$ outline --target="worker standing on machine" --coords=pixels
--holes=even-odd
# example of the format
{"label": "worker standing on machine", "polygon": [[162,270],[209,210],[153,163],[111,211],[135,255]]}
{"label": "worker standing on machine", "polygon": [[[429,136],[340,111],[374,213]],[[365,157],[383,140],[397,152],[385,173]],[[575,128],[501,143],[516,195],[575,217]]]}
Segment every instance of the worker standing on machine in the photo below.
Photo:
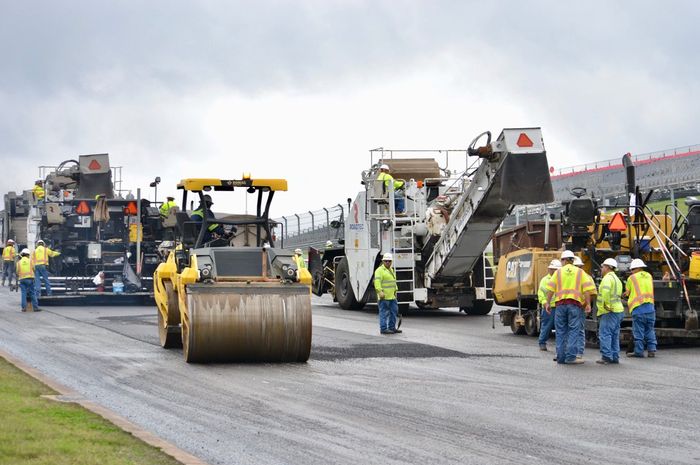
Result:
{"label": "worker standing on machine", "polygon": [[21,257],[16,266],[17,276],[21,293],[21,311],[25,313],[27,305],[27,298],[31,299],[33,310],[36,312],[41,311],[38,305],[38,301],[37,294],[34,289],[35,285],[34,273],[35,269],[33,261],[30,257],[31,254],[29,250],[25,248],[20,253]]}
{"label": "worker standing on machine", "polygon": [[654,328],[655,322],[655,314],[653,280],[651,275],[645,270],[646,264],[640,259],[633,259],[630,265],[631,274],[627,280],[624,296],[628,298],[628,308],[633,320],[634,352],[627,352],[628,357],[644,358],[645,345],[648,352],[648,357],[655,357],[657,342]]}
{"label": "worker standing on machine", "polygon": [[609,258],[603,262],[601,269],[603,277],[600,283],[597,301],[597,315],[599,322],[599,331],[598,335],[601,355],[601,359],[595,362],[599,364],[618,364],[620,348],[619,339],[621,321],[624,315],[624,310],[621,299],[623,288],[622,282],[616,274],[617,263],[615,259]]}
{"label": "worker standing on machine", "polygon": [[566,249],[561,255],[562,268],[556,271],[546,286],[547,292],[545,307],[547,311],[551,311],[551,302],[554,297],[556,307],[555,324],[556,331],[557,363],[562,364],[584,364],[583,358],[577,358],[580,332],[584,322],[585,315],[591,312],[590,295],[595,289],[594,284],[586,279],[583,271],[573,265],[574,253]]}
{"label": "worker standing on machine", "polygon": [[404,181],[394,179],[392,175],[389,173],[390,169],[388,165],[382,164],[380,167],[380,172],[376,179],[384,182],[385,189],[389,189],[390,181],[394,180],[394,197],[395,212],[398,214],[404,213],[405,209],[404,188],[405,188]]}
{"label": "worker standing on machine", "polygon": [[[217,219],[211,209],[213,202],[210,195],[204,195],[203,198],[204,203],[201,202],[197,209],[192,212],[190,219],[195,222],[203,224],[204,218],[205,203],[206,204],[207,218],[208,220]],[[214,234],[219,235],[223,235],[224,233],[223,227],[217,223],[212,223],[208,225],[203,242],[208,242],[212,240]]]}
{"label": "worker standing on machine", "polygon": [[[582,359],[585,349],[585,316],[584,319],[584,324],[581,326],[579,334],[578,341],[577,359]],[[592,277],[583,269],[584,263],[580,257],[577,254],[574,258],[573,265],[577,267],[583,271],[585,280],[588,281],[593,288],[593,294],[595,294],[595,282]]]}
{"label": "worker standing on machine", "polygon": [[37,242],[32,258],[34,266],[35,283],[34,288],[37,298],[41,295],[41,283],[43,282],[46,288],[46,295],[48,296],[52,295],[51,285],[49,281],[48,270],[49,258],[59,256],[61,252],[54,251],[47,247],[45,245],[44,241],[40,239]]}
{"label": "worker standing on machine", "polygon": [[2,271],[2,285],[4,286],[7,279],[9,285],[12,289],[12,278],[15,277],[15,284],[17,284],[17,276],[15,272],[17,252],[16,253],[15,244],[13,239],[8,239],[5,247],[3,248],[2,257],[3,266]]}
{"label": "worker standing on machine", "polygon": [[43,183],[41,180],[37,180],[34,187],[32,188],[32,192],[35,200],[37,204],[43,203],[45,198],[45,190],[43,187]]}
{"label": "worker standing on machine", "polygon": [[159,211],[161,218],[167,218],[169,215],[172,208],[177,206],[174,200],[175,200],[173,196],[167,196],[166,198],[166,202],[165,202],[160,206]]}
{"label": "worker standing on machine", "polygon": [[307,268],[306,263],[303,256],[303,252],[301,248],[297,248],[294,252],[294,256],[293,258],[297,268],[297,270],[299,270]]}
{"label": "worker standing on machine", "polygon": [[378,298],[380,334],[389,334],[402,333],[402,330],[396,328],[398,310],[396,273],[392,266],[393,258],[391,253],[385,253],[382,258],[382,264],[375,270],[374,277],[374,286]]}
{"label": "worker standing on machine", "polygon": [[331,240],[327,240],[325,244],[325,249],[332,249],[333,247],[333,242]]}
{"label": "worker standing on machine", "polygon": [[550,302],[550,309],[548,312],[546,308],[547,298],[547,291],[546,286],[557,269],[560,269],[562,265],[560,261],[556,259],[553,259],[548,266],[548,274],[543,277],[540,281],[538,291],[538,300],[541,307],[539,345],[541,351],[547,351],[547,346],[546,344],[550,337],[554,327],[555,317],[555,303],[553,299]]}

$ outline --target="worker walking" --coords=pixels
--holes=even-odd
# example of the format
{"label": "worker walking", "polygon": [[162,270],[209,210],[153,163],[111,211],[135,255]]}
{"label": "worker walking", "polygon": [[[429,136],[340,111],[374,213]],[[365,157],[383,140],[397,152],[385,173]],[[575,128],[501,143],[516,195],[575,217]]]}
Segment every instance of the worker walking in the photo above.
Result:
{"label": "worker walking", "polygon": [[20,253],[21,257],[16,266],[17,277],[18,277],[21,294],[21,311],[25,313],[27,306],[27,298],[31,299],[33,310],[36,312],[41,311],[38,305],[38,299],[35,291],[34,266],[33,260],[30,257],[31,254],[29,250],[25,248]]}
{"label": "worker walking", "polygon": [[619,364],[620,345],[619,341],[620,327],[624,314],[624,310],[621,298],[623,290],[622,282],[616,274],[617,264],[616,259],[608,258],[603,263],[601,269],[603,277],[600,283],[597,301],[597,315],[599,322],[599,329],[598,334],[601,357],[596,363],[603,364]]}
{"label": "worker walking", "polygon": [[549,312],[546,308],[547,298],[547,291],[546,286],[556,270],[560,269],[562,265],[560,261],[556,259],[553,259],[548,266],[548,274],[543,277],[540,281],[538,291],[538,300],[541,307],[540,322],[539,346],[541,351],[547,351],[547,346],[546,344],[549,339],[554,328],[555,318],[555,303],[553,299],[550,302],[550,307]]}
{"label": "worker walking", "polygon": [[32,258],[34,266],[35,284],[34,286],[37,298],[41,295],[41,283],[44,283],[46,290],[46,295],[49,296],[53,294],[49,280],[48,268],[49,258],[60,256],[60,252],[54,251],[45,246],[44,240],[38,240]]}
{"label": "worker walking", "polygon": [[655,315],[653,277],[645,270],[646,264],[640,259],[633,259],[630,265],[631,274],[627,280],[624,296],[628,298],[628,308],[633,320],[634,352],[626,354],[630,357],[643,358],[645,346],[649,357],[655,357],[657,346],[655,331]]}
{"label": "worker walking", "polygon": [[392,180],[393,180],[394,190],[394,197],[395,213],[400,214],[405,212],[405,204],[404,193],[405,183],[401,180],[394,180],[393,176],[389,173],[390,169],[388,165],[382,164],[380,167],[380,172],[377,177],[377,180],[384,181],[385,190],[388,189]]}
{"label": "worker walking", "polygon": [[17,252],[15,248],[15,243],[13,239],[8,239],[6,245],[3,249],[2,256],[2,262],[3,266],[2,271],[2,285],[4,286],[7,279],[9,285],[12,289],[12,278],[15,277],[15,284],[17,284],[16,267]]}
{"label": "worker walking", "polygon": [[305,269],[306,267],[306,263],[303,256],[303,252],[301,248],[297,248],[294,252],[294,261],[298,270]]}
{"label": "worker walking", "polygon": [[166,196],[166,202],[165,202],[160,206],[159,211],[160,215],[162,218],[166,218],[169,216],[170,212],[173,207],[177,208],[177,206],[174,200],[174,197],[170,196]]}
{"label": "worker walking", "polygon": [[574,253],[566,249],[561,255],[562,268],[557,270],[546,285],[547,293],[545,305],[546,311],[551,311],[551,302],[554,297],[556,309],[555,322],[556,333],[557,363],[562,364],[584,364],[583,358],[577,358],[581,327],[584,323],[584,315],[591,312],[590,297],[591,292],[595,290],[594,284],[585,279],[584,272],[573,265]]}
{"label": "worker walking", "polygon": [[43,183],[41,180],[37,180],[32,190],[33,195],[36,202],[38,204],[43,202],[45,198],[45,190],[43,187]]}
{"label": "worker walking", "polygon": [[[581,269],[584,273],[584,279],[591,284],[593,290],[590,294],[596,294],[595,282],[591,275],[588,274],[584,269],[584,263],[581,258],[577,255],[575,255],[573,265]],[[577,358],[582,360],[585,349],[585,315],[583,323],[580,329],[578,340]]]}
{"label": "worker walking", "polygon": [[379,312],[379,325],[381,334],[389,334],[402,333],[402,330],[396,328],[398,310],[396,273],[392,266],[393,258],[391,253],[385,253],[382,258],[382,264],[375,270],[374,277],[374,285],[378,300]]}

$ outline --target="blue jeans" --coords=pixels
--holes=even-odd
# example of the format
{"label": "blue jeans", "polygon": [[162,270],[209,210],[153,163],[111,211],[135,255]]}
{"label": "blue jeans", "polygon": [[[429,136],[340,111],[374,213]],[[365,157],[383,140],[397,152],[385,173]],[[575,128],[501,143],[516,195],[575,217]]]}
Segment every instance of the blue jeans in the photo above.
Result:
{"label": "blue jeans", "polygon": [[610,361],[619,361],[620,346],[619,341],[620,327],[624,314],[623,312],[615,313],[611,312],[603,314],[599,318],[599,334],[598,334],[601,356],[604,359]]}
{"label": "blue jeans", "polygon": [[26,309],[27,303],[28,294],[35,310],[39,307],[38,303],[37,296],[34,290],[35,280],[32,278],[26,278],[19,281],[19,285],[21,293],[21,306],[22,310]]}
{"label": "blue jeans", "polygon": [[634,353],[642,356],[646,345],[646,349],[650,352],[655,352],[657,348],[657,342],[654,329],[655,323],[655,312],[651,312],[638,314],[637,311],[633,311],[632,315],[633,321]]}
{"label": "blue jeans", "polygon": [[379,319],[380,331],[392,330],[395,329],[398,312],[398,303],[396,299],[392,300],[379,300],[378,304],[379,306]]}
{"label": "blue jeans", "polygon": [[579,306],[568,304],[556,306],[555,324],[556,332],[556,337],[557,359],[558,363],[572,362],[577,358],[580,341],[581,328],[584,323],[584,310]]}
{"label": "blue jeans", "polygon": [[48,296],[52,295],[52,292],[49,280],[48,270],[46,265],[35,265],[35,291],[38,298],[41,294],[41,282],[43,282],[46,288],[46,295]]}
{"label": "blue jeans", "polygon": [[401,213],[405,211],[405,198],[397,193],[395,193],[394,203],[395,205],[395,212],[397,213]]}
{"label": "blue jeans", "polygon": [[15,277],[15,282],[17,279],[16,275],[15,262],[13,261],[3,261],[2,279],[3,283],[8,279],[8,285],[11,285],[13,276]]}
{"label": "blue jeans", "polygon": [[549,339],[554,328],[555,324],[555,318],[556,312],[554,307],[551,307],[551,314],[547,313],[544,307],[541,311],[541,321],[540,332],[538,342],[541,345],[545,345]]}

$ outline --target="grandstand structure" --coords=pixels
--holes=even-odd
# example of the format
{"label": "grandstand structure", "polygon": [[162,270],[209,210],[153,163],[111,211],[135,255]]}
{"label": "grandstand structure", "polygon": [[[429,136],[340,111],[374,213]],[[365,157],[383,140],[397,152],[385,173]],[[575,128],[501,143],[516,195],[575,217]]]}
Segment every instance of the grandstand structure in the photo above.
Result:
{"label": "grandstand structure", "polygon": [[[503,223],[503,227],[510,227],[526,220],[541,219],[545,213],[558,217],[563,202],[572,198],[571,189],[581,187],[586,188],[587,194],[599,200],[600,204],[613,206],[619,201],[625,203],[626,177],[621,155],[617,158],[570,167],[557,170],[550,168],[555,200],[552,204],[517,208],[513,212]],[[700,193],[700,144],[630,156],[636,168],[636,183],[643,191],[656,190],[653,200],[673,199],[675,194],[685,196]],[[279,224],[276,230],[277,237],[282,239],[283,247],[304,247],[313,246],[321,249],[328,239],[337,244],[343,240],[343,220],[349,207],[347,202],[318,210],[288,215],[275,219]]]}

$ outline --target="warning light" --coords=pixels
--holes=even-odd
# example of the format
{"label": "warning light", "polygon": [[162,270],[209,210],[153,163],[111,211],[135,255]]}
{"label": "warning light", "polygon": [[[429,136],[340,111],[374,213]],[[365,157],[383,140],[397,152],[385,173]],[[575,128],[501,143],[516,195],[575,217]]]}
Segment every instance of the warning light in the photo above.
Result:
{"label": "warning light", "polygon": [[88,215],[90,212],[90,208],[87,202],[85,201],[81,201],[78,205],[76,209],[76,213],[80,215]]}
{"label": "warning light", "polygon": [[550,175],[551,174],[553,174],[555,170],[555,169],[553,166],[549,168]]}
{"label": "warning light", "polygon": [[616,212],[608,225],[609,231],[614,232],[619,232],[627,230],[627,224],[621,212]]}
{"label": "warning light", "polygon": [[137,206],[136,202],[129,202],[129,203],[124,209],[124,213],[128,215],[136,215],[138,212]]}
{"label": "warning light", "polygon": [[242,176],[242,179],[245,180],[249,180],[251,179],[251,175],[250,172],[244,172]]}
{"label": "warning light", "polygon": [[516,144],[520,147],[533,147],[533,144],[534,145],[532,141],[525,133],[521,133],[518,139]]}
{"label": "warning light", "polygon": [[93,170],[99,170],[102,168],[100,163],[95,159],[94,159],[89,163],[88,168],[88,169]]}

